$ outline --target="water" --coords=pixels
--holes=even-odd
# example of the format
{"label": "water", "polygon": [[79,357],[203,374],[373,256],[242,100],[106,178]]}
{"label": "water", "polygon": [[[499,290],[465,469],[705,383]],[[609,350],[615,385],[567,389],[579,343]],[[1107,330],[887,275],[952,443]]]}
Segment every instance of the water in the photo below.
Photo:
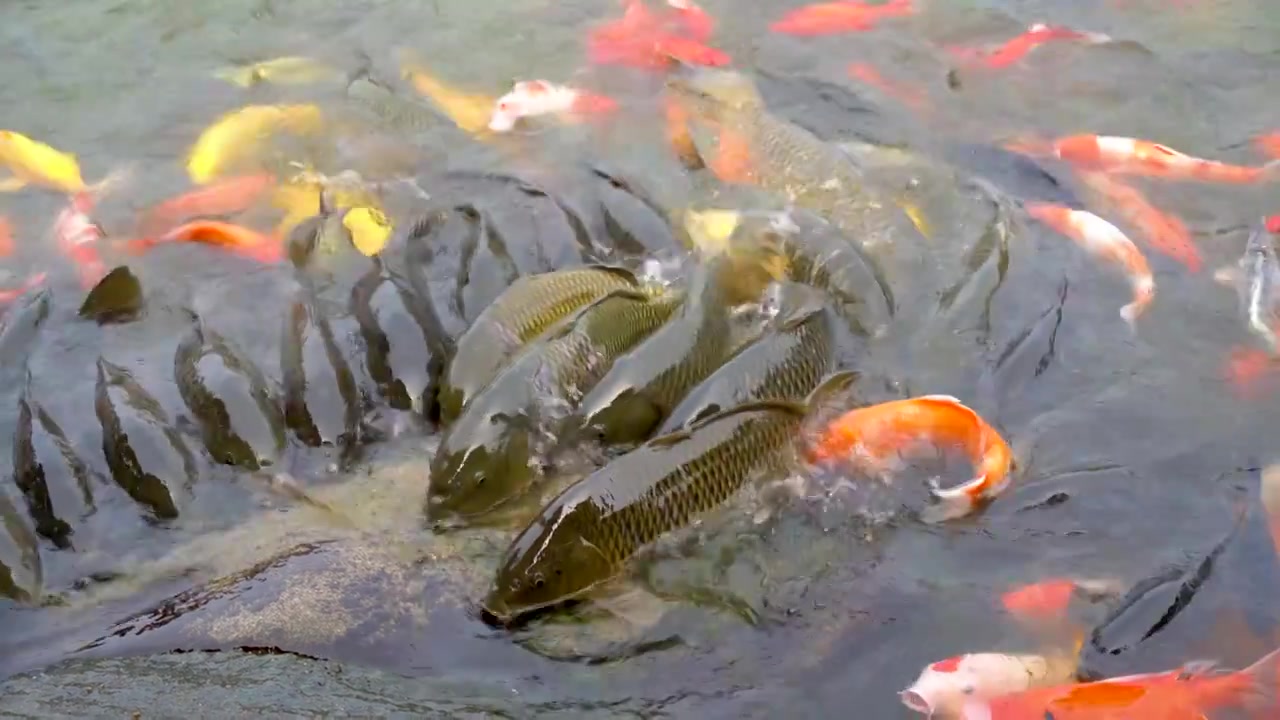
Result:
{"label": "water", "polygon": [[[837,509],[790,513],[756,526],[729,512],[690,542],[643,563],[636,580],[651,596],[612,598],[613,615],[588,610],[581,624],[549,623],[512,636],[486,627],[471,612],[509,535],[498,530],[433,539],[423,526],[420,505],[433,439],[398,418],[399,437],[378,445],[352,471],[330,475],[318,451],[289,458],[322,508],[297,505],[239,470],[207,463],[179,523],[159,531],[131,505],[109,502],[81,524],[76,555],[45,554],[44,587],[60,605],[32,610],[0,602],[0,669],[6,674],[40,668],[84,647],[69,664],[5,683],[5,709],[34,717],[81,711],[85,686],[106,709],[166,715],[215,704],[223,712],[629,717],[832,716],[856,703],[868,717],[908,717],[894,695],[928,662],[963,651],[1043,649],[1000,614],[995,597],[1010,586],[1056,575],[1137,580],[1209,551],[1233,526],[1233,504],[1257,492],[1245,468],[1273,461],[1275,405],[1266,385],[1240,400],[1221,378],[1229,348],[1249,343],[1232,292],[1212,283],[1212,268],[1235,262],[1244,245],[1243,226],[1276,209],[1276,188],[1138,183],[1154,202],[1188,222],[1209,268],[1196,275],[1152,252],[1158,298],[1131,335],[1115,313],[1128,297],[1123,281],[1041,227],[1015,224],[1001,275],[985,263],[947,311],[938,311],[937,296],[967,274],[960,263],[981,229],[962,213],[935,238],[936,275],[895,289],[917,313],[911,326],[858,354],[860,370],[885,382],[868,399],[946,392],[980,405],[979,378],[1010,341],[1056,302],[1063,277],[1069,285],[1050,365],[982,408],[1014,444],[1020,467],[1012,490],[976,519],[935,527],[900,519],[876,527]],[[764,24],[795,3],[766,2],[743,14],[731,0],[705,2],[721,23],[715,42],[766,78],[765,93],[780,112],[829,138],[898,142],[941,157],[949,143],[993,143],[1019,134],[1092,132],[1150,138],[1196,155],[1255,164],[1248,138],[1280,126],[1273,94],[1280,21],[1266,1],[929,2],[922,16],[871,33],[803,41],[767,35]],[[353,70],[367,54],[376,72],[395,80],[394,47],[412,48],[437,74],[467,90],[500,94],[518,77],[570,78],[582,64],[579,38],[604,12],[597,3],[234,2],[197,4],[84,0],[74,4],[8,2],[0,10],[0,43],[13,51],[0,84],[3,124],[77,153],[88,180],[134,162],[136,182],[97,218],[111,231],[126,228],[134,211],[185,187],[180,159],[197,133],[218,114],[249,102],[305,98],[338,103],[342,88],[236,89],[211,77],[228,62],[307,53]],[[187,320],[177,308],[192,305],[277,380],[280,326],[293,291],[288,271],[250,266],[202,248],[161,249],[134,264],[149,296],[145,321],[106,328],[72,319],[80,297],[68,270],[53,281],[51,313],[31,343],[14,336],[2,352],[32,369],[34,395],[101,474],[101,431],[92,418],[94,363],[99,355],[130,367],[166,408],[182,408],[170,376],[174,345]],[[1202,656],[1241,666],[1275,644],[1274,585],[1247,580],[1275,560],[1264,532],[1253,521],[1232,545],[1194,613],[1108,672],[1153,670]],[[1122,42],[1105,47],[1047,44],[1014,69],[986,74],[960,70],[949,89],[942,45],[998,43],[1038,20],[1109,34]],[[45,192],[0,196],[0,210],[18,226],[22,249],[4,268],[14,278],[60,263],[41,233],[62,200]],[[593,152],[662,188],[672,169],[637,123],[570,150]],[[494,163],[493,156],[440,126],[421,133],[423,174]],[[851,61],[874,61],[885,75],[928,91],[934,110],[920,115],[845,79]],[[332,660],[319,662],[277,655],[149,653],[240,646],[273,648]],[[352,320],[338,316],[334,330],[352,367],[364,367]],[[16,409],[21,379],[5,368],[4,403]],[[846,85],[854,94],[824,98],[814,80]],[[113,583],[76,582],[108,570],[126,575]],[[546,258],[504,257],[525,272]],[[0,421],[0,437],[11,438],[15,412]],[[464,302],[482,303],[484,277]],[[227,582],[192,592],[204,580],[230,575]],[[1081,622],[1100,620],[1103,608],[1088,608]]]}

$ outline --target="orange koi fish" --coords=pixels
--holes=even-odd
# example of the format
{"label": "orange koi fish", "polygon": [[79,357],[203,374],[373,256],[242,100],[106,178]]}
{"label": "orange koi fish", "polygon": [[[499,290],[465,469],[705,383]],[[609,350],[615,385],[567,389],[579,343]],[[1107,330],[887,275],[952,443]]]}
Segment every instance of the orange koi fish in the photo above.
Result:
{"label": "orange koi fish", "polygon": [[834,2],[814,4],[789,12],[770,26],[771,30],[778,33],[800,36],[814,36],[866,31],[871,30],[884,19],[912,16],[916,11],[911,0],[892,0],[876,5],[854,0],[838,0]]}
{"label": "orange koi fish", "polygon": [[871,87],[881,92],[908,107],[917,111],[922,111],[926,109],[928,101],[924,94],[887,79],[870,63],[855,62],[848,67],[847,71],[850,77]]}
{"label": "orange koi fish", "polygon": [[192,217],[232,215],[244,211],[266,196],[276,185],[276,177],[268,172],[228,178],[159,203],[147,212],[140,223],[139,232],[145,236],[157,235]]}
{"label": "orange koi fish", "polygon": [[1092,255],[1121,267],[1129,278],[1133,294],[1132,302],[1122,307],[1118,313],[1133,328],[1137,319],[1146,309],[1154,298],[1156,289],[1153,277],[1145,257],[1132,241],[1117,227],[1093,213],[1051,203],[1029,202],[1023,204],[1029,215],[1072,240]]}
{"label": "orange koi fish", "polygon": [[849,458],[883,470],[898,457],[899,453],[921,444],[944,444],[962,447],[966,451],[974,467],[976,477],[954,488],[932,490],[940,505],[940,519],[950,519],[968,515],[981,503],[994,498],[1008,486],[1013,465],[1011,448],[999,434],[975,412],[950,395],[931,395],[879,404],[849,411],[826,426],[809,445],[807,452],[810,461]]}
{"label": "orange koi fish", "polygon": [[[1277,165],[1242,166],[1190,156],[1161,144],[1135,138],[1081,134],[1056,139],[1049,145],[1047,153],[1081,168],[1115,173],[1153,177],[1166,180],[1210,182],[1229,184],[1250,184],[1272,179],[1277,175]],[[1015,145],[1009,148],[1017,150],[1026,147]]]}
{"label": "orange koi fish", "polygon": [[488,128],[495,132],[509,132],[521,118],[552,114],[571,122],[586,117],[611,113],[617,109],[617,103],[610,97],[542,80],[517,81],[510,92],[497,99]]}
{"label": "orange koi fish", "polygon": [[1094,600],[1118,594],[1123,590],[1122,586],[1115,580],[1080,580],[1062,577],[1056,577],[1017,587],[1000,595],[1001,604],[1005,611],[1022,621],[1036,626],[1063,619],[1072,602],[1078,599]]}
{"label": "orange koi fish", "polygon": [[1081,180],[1103,198],[1115,213],[1139,232],[1139,236],[1145,239],[1152,249],[1181,263],[1194,273],[1200,271],[1203,265],[1203,259],[1192,239],[1190,231],[1181,219],[1154,206],[1139,190],[1104,173],[1087,171],[1078,174]]}
{"label": "orange koi fish", "polygon": [[616,64],[652,70],[666,70],[674,59],[692,65],[724,66],[730,63],[730,57],[724,52],[706,45],[712,27],[709,16],[691,3],[676,1],[670,4],[671,14],[660,15],[650,10],[642,0],[626,0],[623,18],[592,29],[588,34],[587,43],[588,59],[595,64]]}
{"label": "orange koi fish", "polygon": [[144,239],[132,241],[129,246],[132,251],[139,252],[161,243],[184,241],[202,243],[221,247],[235,254],[268,264],[281,261],[285,254],[279,238],[263,234],[253,229],[227,222],[212,220],[194,220],[177,227],[156,239]]}
{"label": "orange koi fish", "polygon": [[1060,26],[1053,26],[1042,23],[1037,23],[1030,26],[1026,31],[998,46],[988,49],[956,48],[950,50],[951,54],[962,61],[983,66],[989,69],[1003,69],[1016,64],[1038,47],[1053,41],[1079,41],[1091,44],[1110,42],[1112,38],[1104,34],[1083,32]]}
{"label": "orange koi fish", "polygon": [[1274,158],[1280,159],[1280,132],[1275,132],[1257,137],[1254,141],[1256,147],[1262,152]]}
{"label": "orange koi fish", "polygon": [[11,222],[7,217],[0,215],[0,257],[6,257],[11,256],[15,249],[15,243],[13,226]]}
{"label": "orange koi fish", "polygon": [[47,276],[46,272],[40,272],[31,275],[18,287],[0,290],[0,304],[7,304],[12,302],[20,297],[27,292],[43,284]]}
{"label": "orange koi fish", "polygon": [[1214,710],[1247,709],[1257,713],[1250,717],[1275,718],[1280,711],[1276,703],[1274,689],[1280,664],[1280,649],[1265,656],[1246,669],[1227,673],[1213,671],[1212,665],[1203,662],[1191,663],[1173,671],[1115,678],[1089,683],[1076,683],[1031,690],[989,699],[971,699],[965,703],[960,716],[963,720],[1106,720],[1122,718],[1137,720],[1205,720]]}
{"label": "orange koi fish", "polygon": [[680,23],[686,35],[695,41],[704,43],[708,41],[714,32],[715,24],[714,18],[702,8],[690,0],[667,0],[667,4],[672,10],[673,17]]}
{"label": "orange koi fish", "polygon": [[108,271],[99,252],[99,242],[106,235],[101,227],[90,219],[89,214],[97,201],[91,192],[80,192],[71,196],[68,204],[55,217],[51,233],[58,250],[73,261],[82,286],[87,290],[96,285]]}

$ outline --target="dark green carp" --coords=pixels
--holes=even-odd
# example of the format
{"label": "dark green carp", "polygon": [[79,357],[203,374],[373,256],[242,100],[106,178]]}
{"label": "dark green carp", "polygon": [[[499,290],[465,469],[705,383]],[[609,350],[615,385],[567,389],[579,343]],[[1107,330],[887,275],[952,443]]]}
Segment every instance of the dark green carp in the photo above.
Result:
{"label": "dark green carp", "polygon": [[753,81],[740,72],[709,68],[687,69],[669,76],[666,87],[675,101],[697,122],[716,129],[718,137],[733,137],[748,150],[746,182],[781,196],[796,205],[821,214],[865,248],[887,245],[897,239],[920,239],[920,232],[906,213],[883,189],[873,185],[847,154],[812,133],[769,112]]}
{"label": "dark green carp", "polygon": [[486,308],[460,337],[440,392],[441,420],[447,424],[458,418],[468,402],[478,395],[522,347],[574,312],[616,290],[637,290],[641,285],[632,273],[620,267],[594,265],[520,277]]}
{"label": "dark green carp", "polygon": [[850,385],[852,374],[842,373],[831,377],[809,396],[808,402],[764,401],[740,406],[696,422],[690,429],[657,437],[574,484],[551,501],[515,539],[505,554],[483,608],[503,624],[578,597],[620,574],[632,557],[664,534],[687,526],[698,517],[727,501],[751,481],[785,474],[795,461],[795,439],[811,406]]}
{"label": "dark green carp", "polygon": [[13,449],[13,481],[23,496],[36,533],[48,539],[60,550],[72,547],[73,523],[96,511],[92,486],[96,480],[88,463],[76,453],[72,442],[57,422],[32,396],[28,374],[26,386],[19,398]]}
{"label": "dark green carp", "polygon": [[704,418],[746,403],[767,400],[797,400],[805,398],[831,369],[834,355],[833,348],[834,338],[832,318],[821,294],[803,286],[787,284],[779,287],[777,314],[770,319],[761,337],[740,350],[680,402],[656,433],[662,435],[684,429]]}
{"label": "dark green carp", "polygon": [[281,374],[285,423],[304,444],[313,447],[328,445],[337,447],[345,457],[355,446],[362,405],[354,375],[338,345],[329,321],[317,312],[308,293],[299,292],[286,314],[281,345]]}
{"label": "dark green carp", "polygon": [[725,282],[726,264],[715,261],[698,266],[690,279],[685,301],[675,317],[634,349],[616,361],[610,371],[584,398],[575,418],[569,423],[562,444],[594,440],[606,445],[637,443],[649,437],[686,393],[718,368],[733,349]]}
{"label": "dark green carp", "polygon": [[545,454],[557,424],[575,409],[583,394],[606,374],[616,359],[667,321],[683,301],[680,293],[672,292],[655,298],[636,290],[618,290],[584,308],[574,318],[527,347],[465,410],[443,438],[431,466],[427,510],[429,520],[475,517],[522,493],[541,476],[537,458]]}

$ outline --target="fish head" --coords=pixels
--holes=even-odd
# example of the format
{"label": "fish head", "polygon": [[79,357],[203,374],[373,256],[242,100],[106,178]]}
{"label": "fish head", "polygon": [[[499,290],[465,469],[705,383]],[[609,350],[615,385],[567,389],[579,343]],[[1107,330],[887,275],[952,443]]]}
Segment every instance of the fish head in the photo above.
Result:
{"label": "fish head", "polygon": [[620,393],[607,405],[586,417],[581,426],[581,440],[597,442],[604,446],[622,445],[643,442],[662,421],[666,413],[653,402],[632,388],[627,388]]}
{"label": "fish head", "polygon": [[535,520],[513,542],[496,575],[494,585],[482,605],[487,612],[505,623],[577,598],[613,576],[618,569],[602,549],[590,541],[582,529],[598,512],[592,503],[566,504],[559,505],[554,513]]}
{"label": "fish head", "polygon": [[443,524],[484,514],[508,500],[521,494],[534,482],[537,469],[531,459],[532,431],[526,418],[498,413],[486,413],[475,422],[459,422],[452,427],[447,437],[443,439],[431,466],[426,509],[429,521]]}
{"label": "fish head", "polygon": [[1026,689],[1027,671],[1014,657],[993,653],[979,653],[952,657],[928,665],[912,685],[900,693],[901,700],[909,708],[928,716],[958,717],[966,702],[973,700],[984,700]]}
{"label": "fish head", "polygon": [[754,82],[745,74],[737,71],[716,68],[684,66],[669,75],[666,85],[669,96],[686,112],[696,119],[717,124],[727,122],[741,113],[757,111],[763,108],[764,103]]}

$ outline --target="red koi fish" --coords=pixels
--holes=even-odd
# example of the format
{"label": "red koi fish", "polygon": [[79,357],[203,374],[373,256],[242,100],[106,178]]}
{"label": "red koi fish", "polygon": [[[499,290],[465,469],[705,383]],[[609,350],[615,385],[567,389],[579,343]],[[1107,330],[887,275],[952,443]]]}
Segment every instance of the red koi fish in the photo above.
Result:
{"label": "red koi fish", "polygon": [[1037,23],[1032,25],[1024,32],[1000,45],[988,49],[956,48],[949,50],[958,60],[983,66],[990,69],[1003,69],[1014,65],[1040,46],[1053,41],[1077,41],[1093,44],[1099,44],[1112,41],[1109,35],[1077,31],[1066,27]]}
{"label": "red koi fish", "polygon": [[144,236],[158,235],[188,219],[199,216],[224,216],[243,212],[260,200],[276,185],[276,177],[268,173],[260,173],[225,179],[159,203],[148,211],[140,222],[139,231]]}
{"label": "red koi fish", "polygon": [[1260,136],[1254,139],[1255,146],[1262,152],[1271,157],[1280,159],[1280,132],[1275,132]]}
{"label": "red koi fish", "polygon": [[95,286],[108,271],[99,252],[99,241],[105,237],[105,233],[99,225],[92,221],[89,215],[97,201],[91,192],[86,191],[71,196],[69,203],[56,215],[51,231],[54,241],[60,252],[73,261],[82,286],[87,290]]}
{"label": "red koi fish", "polygon": [[1082,172],[1078,175],[1084,183],[1101,196],[1115,213],[1137,231],[1152,249],[1181,263],[1194,273],[1199,272],[1204,264],[1199,248],[1193,242],[1190,231],[1179,217],[1162,211],[1151,203],[1139,190],[1104,173],[1098,172]]}
{"label": "red koi fish", "polygon": [[1094,600],[1117,595],[1124,590],[1119,582],[1105,579],[1083,580],[1061,577],[1055,577],[1015,588],[1000,595],[1001,605],[1009,614],[1030,625],[1040,626],[1063,620],[1072,602],[1078,599]]}
{"label": "red koi fish", "polygon": [[879,91],[908,107],[917,111],[923,111],[927,109],[928,99],[923,93],[884,78],[877,68],[868,63],[855,62],[848,67],[847,71],[850,77]]}
{"label": "red koi fish", "polygon": [[19,287],[4,289],[0,290],[0,305],[7,305],[20,297],[27,292],[43,284],[47,276],[46,272],[40,272],[29,276]]}
{"label": "red koi fish", "polygon": [[11,222],[7,217],[0,215],[0,257],[7,257],[13,254],[15,247],[15,243],[13,226]]}
{"label": "red koi fish", "polygon": [[917,11],[910,0],[890,0],[878,5],[870,4],[856,0],[838,0],[834,2],[814,4],[789,12],[770,26],[771,30],[778,33],[800,36],[814,36],[867,31],[872,29],[883,20],[911,16]]}
{"label": "red koi fish", "polygon": [[285,255],[280,239],[237,224],[213,220],[196,220],[181,225],[156,239],[141,239],[132,241],[127,245],[132,252],[142,252],[158,244],[181,241],[202,243],[219,247],[235,254],[267,264],[281,261]]}
{"label": "red koi fish", "polygon": [[1014,143],[1006,147],[1012,150],[1056,157],[1083,169],[1180,181],[1197,181],[1230,184],[1250,184],[1272,179],[1280,175],[1280,165],[1242,166],[1194,157],[1157,143],[1133,138],[1081,134],[1056,139],[1046,146],[1039,143]]}
{"label": "red koi fish", "polygon": [[670,67],[673,59],[692,65],[724,66],[730,63],[730,57],[724,52],[706,45],[712,26],[708,15],[691,3],[675,2],[669,14],[658,14],[649,9],[642,0],[627,0],[623,17],[593,29],[588,35],[587,48],[589,60],[596,64],[615,64],[651,70],[664,70]]}

